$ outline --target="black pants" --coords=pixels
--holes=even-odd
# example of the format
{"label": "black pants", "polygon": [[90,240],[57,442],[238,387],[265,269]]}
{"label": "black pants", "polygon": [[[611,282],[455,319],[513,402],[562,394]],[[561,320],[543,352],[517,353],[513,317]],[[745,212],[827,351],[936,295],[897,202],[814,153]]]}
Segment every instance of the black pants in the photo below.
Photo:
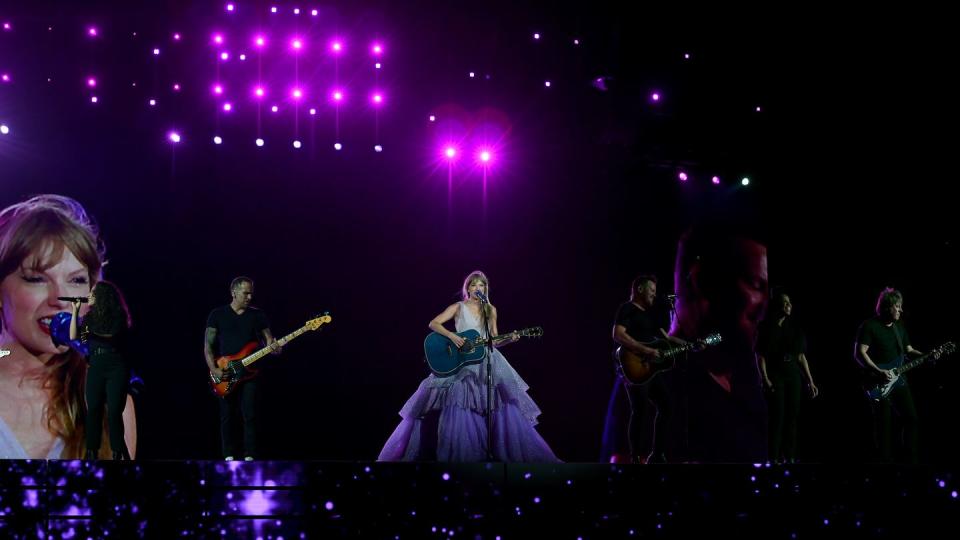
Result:
{"label": "black pants", "polygon": [[796,456],[798,420],[802,395],[802,377],[800,365],[796,361],[772,363],[768,360],[767,373],[773,384],[772,392],[767,391],[767,399],[769,419],[768,436],[768,445],[769,459],[775,461],[795,462]]}
{"label": "black pants", "polygon": [[129,456],[124,439],[124,427],[122,415],[125,407],[128,392],[129,370],[121,355],[113,352],[91,354],[85,391],[88,410],[85,427],[86,450],[99,451],[102,441],[103,410],[106,403],[108,428],[110,447],[113,452],[120,452],[125,456]]}
{"label": "black pants", "polygon": [[[244,382],[233,392],[220,400],[220,414],[222,449],[223,457],[258,457],[257,438],[257,419],[258,383],[255,378]],[[239,447],[237,443],[240,438],[241,423],[243,446]]]}
{"label": "black pants", "polygon": [[[893,390],[889,396],[873,404],[874,428],[874,441],[879,460],[885,463],[889,463],[898,460],[894,452],[902,447],[903,453],[903,460],[914,465],[919,462],[919,422],[909,385],[904,385]],[[902,431],[902,438],[896,449],[894,445],[894,434],[892,414],[894,410],[899,418]]]}
{"label": "black pants", "polygon": [[665,456],[666,427],[669,423],[672,412],[669,402],[669,395],[663,373],[644,384],[639,385],[624,383],[629,398],[631,411],[628,426],[628,432],[631,456],[635,460],[644,461],[648,459],[662,460]]}

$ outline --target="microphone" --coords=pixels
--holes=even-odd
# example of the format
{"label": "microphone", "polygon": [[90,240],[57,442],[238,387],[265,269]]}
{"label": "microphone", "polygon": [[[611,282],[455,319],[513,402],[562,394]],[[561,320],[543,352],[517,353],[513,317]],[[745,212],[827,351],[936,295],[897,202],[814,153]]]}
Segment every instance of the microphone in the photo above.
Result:
{"label": "microphone", "polygon": [[476,296],[482,303],[488,303],[488,300],[484,293],[478,290],[474,292]]}
{"label": "microphone", "polygon": [[675,294],[670,294],[665,296],[666,300],[671,301],[672,301],[676,300],[678,296]]}
{"label": "microphone", "polygon": [[84,303],[88,303],[89,301],[88,297],[58,297],[58,300],[72,303],[77,302]]}

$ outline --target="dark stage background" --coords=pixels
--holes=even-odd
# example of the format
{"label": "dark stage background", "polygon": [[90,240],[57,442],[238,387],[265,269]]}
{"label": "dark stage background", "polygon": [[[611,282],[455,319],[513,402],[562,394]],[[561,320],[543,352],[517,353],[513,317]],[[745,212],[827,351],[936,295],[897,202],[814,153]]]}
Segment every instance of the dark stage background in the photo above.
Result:
{"label": "dark stage background", "polygon": [[[147,386],[137,401],[140,458],[178,459],[218,457],[217,407],[207,388],[201,347],[206,314],[229,300],[228,283],[237,274],[252,276],[276,336],[290,332],[321,311],[330,310],[334,323],[289,345],[282,357],[263,360],[264,458],[372,460],[399,420],[397,412],[427,372],[420,347],[430,319],[456,299],[463,276],[477,268],[488,273],[502,331],[542,324],[545,336],[504,349],[543,411],[539,431],[565,461],[592,461],[598,458],[603,419],[613,376],[609,359],[612,318],[635,273],[658,272],[661,292],[670,292],[677,237],[693,220],[706,215],[749,216],[762,224],[770,245],[770,279],[792,291],[796,316],[809,331],[811,368],[823,395],[802,405],[801,456],[805,461],[860,461],[867,453],[869,410],[857,387],[851,349],[857,325],[872,312],[878,290],[890,284],[905,292],[906,322],[918,349],[956,338],[957,252],[950,137],[956,110],[949,78],[946,18],[928,14],[922,22],[900,15],[866,24],[854,15],[770,14],[756,24],[744,14],[632,12],[602,5],[326,2],[319,23],[296,22],[325,40],[336,28],[357,46],[342,75],[358,94],[339,119],[344,150],[335,153],[330,106],[311,119],[300,109],[301,150],[292,148],[293,115],[263,119],[264,148],[254,147],[256,120],[244,95],[234,116],[219,115],[207,88],[216,76],[208,35],[215,27],[244,41],[259,24],[279,38],[295,26],[291,3],[275,2],[288,13],[270,19],[267,3],[238,3],[241,11],[229,19],[220,3],[159,2],[141,5],[3,3],[0,19],[15,21],[13,32],[0,33],[0,70],[14,74],[13,83],[0,85],[0,119],[12,132],[0,138],[0,206],[48,191],[76,197],[98,219],[109,247],[107,276],[125,290],[136,324],[137,363]],[[922,447],[925,461],[952,462],[960,450],[949,429],[957,418],[958,365],[949,358],[910,377],[923,424]],[[484,206],[482,171],[463,160],[453,170],[452,214],[448,212],[447,167],[436,158],[448,118],[488,131],[499,142]],[[389,96],[377,119],[362,97],[372,78],[363,46],[377,34],[388,44],[380,81]],[[95,107],[83,82],[94,70],[100,78]],[[102,26],[102,38],[91,44],[83,30],[91,22]],[[329,82],[325,64],[300,77]],[[175,148],[164,137],[174,127],[185,137]],[[656,88],[665,98],[654,105],[647,96]],[[692,175],[686,184],[675,180],[680,168]],[[176,47],[168,37],[176,30],[185,36]],[[175,96],[168,88],[177,80],[185,89]]]}

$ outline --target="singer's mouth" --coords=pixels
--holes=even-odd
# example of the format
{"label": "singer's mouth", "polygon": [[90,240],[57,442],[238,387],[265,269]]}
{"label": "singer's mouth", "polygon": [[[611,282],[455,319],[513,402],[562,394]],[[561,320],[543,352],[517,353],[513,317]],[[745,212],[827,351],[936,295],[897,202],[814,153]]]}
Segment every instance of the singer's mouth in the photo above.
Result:
{"label": "singer's mouth", "polygon": [[38,319],[38,325],[45,334],[50,335],[50,325],[52,321],[52,317],[45,317]]}

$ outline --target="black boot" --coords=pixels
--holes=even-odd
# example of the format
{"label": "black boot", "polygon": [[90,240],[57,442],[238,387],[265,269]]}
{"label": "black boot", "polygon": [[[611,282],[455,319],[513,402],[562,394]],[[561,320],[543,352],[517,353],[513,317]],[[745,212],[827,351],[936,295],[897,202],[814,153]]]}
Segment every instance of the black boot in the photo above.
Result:
{"label": "black boot", "polygon": [[112,451],[112,460],[130,460],[130,456],[128,451],[124,445],[120,450],[116,450]]}
{"label": "black boot", "polygon": [[98,459],[97,455],[97,451],[92,449],[87,449],[85,453],[84,459],[87,460],[96,460]]}

